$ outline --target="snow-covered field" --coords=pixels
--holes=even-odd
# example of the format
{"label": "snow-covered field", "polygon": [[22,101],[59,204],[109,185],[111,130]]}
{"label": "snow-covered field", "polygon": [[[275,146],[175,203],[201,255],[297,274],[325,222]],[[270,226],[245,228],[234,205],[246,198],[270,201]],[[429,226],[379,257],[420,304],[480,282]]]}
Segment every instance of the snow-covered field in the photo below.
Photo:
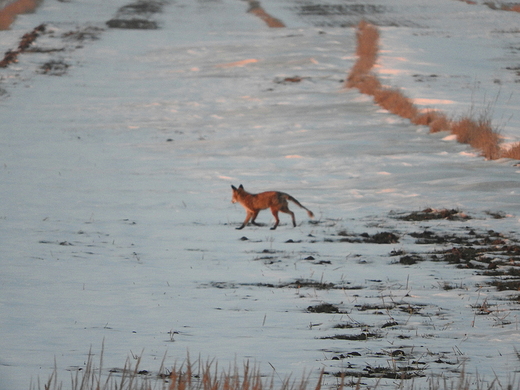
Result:
{"label": "snow-covered field", "polygon": [[[411,0],[347,2],[333,1],[262,0],[263,10],[285,23],[285,28],[272,29],[248,11],[248,2],[233,0],[178,0],[165,3],[161,12],[144,15],[160,27],[154,30],[108,29],[105,23],[132,1],[75,0],[68,2],[45,0],[35,14],[20,16],[10,30],[0,32],[0,52],[16,47],[21,36],[43,22],[47,30],[17,62],[0,71],[0,330],[0,389],[26,389],[39,378],[45,381],[56,363],[59,376],[67,387],[71,373],[83,366],[90,346],[98,354],[104,339],[106,371],[123,365],[127,356],[142,355],[141,367],[154,372],[165,354],[167,367],[189,355],[217,359],[223,367],[248,359],[258,363],[262,373],[298,377],[306,371],[315,380],[322,368],[329,373],[408,369],[418,386],[433,376],[455,378],[461,370],[506,384],[519,365],[518,292],[495,290],[486,271],[426,260],[409,265],[399,263],[399,254],[424,254],[453,248],[454,242],[418,244],[412,235],[426,230],[440,236],[500,236],[500,245],[516,245],[520,215],[518,169],[513,160],[485,161],[465,145],[385,112],[355,90],[343,90],[343,82],[355,58],[355,26],[363,16],[381,27],[381,54],[377,69],[383,82],[400,87],[419,104],[441,109],[450,115],[489,112],[507,140],[520,141],[519,93],[520,14],[452,0]],[[273,189],[288,192],[317,215],[311,224],[304,211],[292,205],[299,226],[292,228],[287,214],[276,231],[271,231],[272,215],[264,210],[257,220],[266,226],[236,230],[246,214],[240,205],[231,205],[231,183],[255,192]],[[473,219],[407,221],[396,218],[426,208],[459,210]],[[384,231],[398,238],[380,245],[366,239]],[[332,304],[336,313],[318,313],[315,305]],[[513,267],[519,260],[513,253],[508,260]],[[385,379],[381,384],[394,386],[396,379]],[[326,374],[327,386],[338,380]],[[284,79],[301,76],[300,83]]]}

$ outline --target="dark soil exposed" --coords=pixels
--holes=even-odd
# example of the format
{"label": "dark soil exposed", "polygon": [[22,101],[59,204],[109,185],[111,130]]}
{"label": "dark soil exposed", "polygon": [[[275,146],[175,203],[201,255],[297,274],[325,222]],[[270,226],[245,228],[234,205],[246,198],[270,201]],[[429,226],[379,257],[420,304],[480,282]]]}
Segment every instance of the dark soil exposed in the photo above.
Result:
{"label": "dark soil exposed", "polygon": [[40,68],[42,74],[44,74],[56,76],[61,76],[66,73],[69,66],[68,64],[61,60],[52,60],[43,64]]}
{"label": "dark soil exposed", "polygon": [[[313,250],[313,244],[333,243],[333,245],[345,245],[349,254],[346,261],[358,260],[361,264],[368,256],[368,262],[389,261],[397,267],[410,267],[423,261],[438,262],[454,265],[453,269],[473,269],[476,276],[483,276],[475,287],[508,291],[520,291],[520,241],[514,234],[482,229],[484,219],[507,218],[502,212],[485,212],[486,216],[476,218],[456,209],[429,209],[370,218],[366,228],[386,227],[387,231],[356,233],[343,228],[333,232],[339,221],[334,220],[312,221],[313,232],[305,237],[300,235],[282,242],[288,249],[269,249],[253,251],[256,260],[261,260],[267,265],[277,267],[299,262],[309,262],[324,267],[337,267],[342,259],[320,255],[318,249]],[[402,380],[424,377],[431,368],[452,371],[463,362],[461,351],[423,351],[409,331],[409,323],[422,323],[427,330],[433,316],[441,318],[445,315],[443,308],[409,298],[408,294],[396,299],[391,293],[385,294],[381,288],[381,299],[371,296],[365,292],[377,290],[385,285],[384,281],[367,278],[357,285],[342,279],[341,283],[309,279],[299,279],[289,282],[267,283],[235,283],[219,282],[211,283],[210,287],[235,289],[244,286],[262,288],[298,288],[297,297],[302,298],[315,294],[313,290],[345,290],[345,301],[341,298],[334,302],[321,302],[297,310],[312,316],[310,329],[318,328],[332,333],[313,337],[323,341],[330,360],[341,360],[341,369],[325,373],[337,377],[350,378],[353,387],[359,386],[363,378]],[[486,316],[501,326],[510,323],[497,304],[481,300],[471,306],[476,316]],[[467,289],[465,281],[453,283],[439,280],[438,290]],[[390,245],[387,256],[370,254],[367,244]],[[375,358],[393,362],[391,364],[367,364]],[[421,338],[437,337],[423,330]],[[508,299],[520,302],[520,293]],[[246,239],[244,245],[254,244],[251,240]],[[356,318],[362,318],[364,323],[356,322]],[[358,254],[352,253],[359,246]],[[382,253],[379,247],[374,253]],[[338,322],[330,326],[330,320]]]}
{"label": "dark soil exposed", "polygon": [[18,62],[18,55],[22,53],[27,50],[40,35],[45,32],[46,28],[46,24],[41,24],[33,29],[32,31],[27,33],[23,35],[21,39],[17,49],[9,50],[5,53],[4,58],[0,62],[0,68],[6,68],[9,64]]}
{"label": "dark soil exposed", "polygon": [[472,218],[458,210],[454,209],[445,209],[437,210],[428,208],[421,211],[415,211],[411,213],[401,216],[396,218],[406,221],[424,221],[440,219],[455,220],[467,220]]}
{"label": "dark soil exposed", "polygon": [[111,28],[132,29],[144,29],[142,30],[158,29],[159,25],[157,21],[153,20],[154,15],[162,12],[165,1],[147,0],[139,0],[135,2],[128,4],[119,8],[114,18],[113,18],[106,22],[107,26]]}

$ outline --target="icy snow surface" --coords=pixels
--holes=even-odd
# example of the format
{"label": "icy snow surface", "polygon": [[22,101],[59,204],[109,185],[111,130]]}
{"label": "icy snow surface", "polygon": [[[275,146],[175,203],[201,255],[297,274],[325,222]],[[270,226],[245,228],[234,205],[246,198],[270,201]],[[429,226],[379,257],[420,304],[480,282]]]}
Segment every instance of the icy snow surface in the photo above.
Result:
{"label": "icy snow surface", "polygon": [[[355,26],[363,16],[381,27],[381,53],[377,70],[384,83],[400,87],[419,104],[443,110],[451,115],[489,112],[507,140],[520,140],[519,86],[520,14],[452,0],[335,2],[331,1],[262,0],[264,11],[285,22],[286,28],[269,29],[262,20],[247,12],[249,3],[236,0],[178,0],[167,3],[160,14],[149,16],[160,25],[156,30],[107,29],[106,23],[129,1],[74,0],[70,2],[45,0],[35,14],[21,15],[9,31],[0,32],[1,52],[15,48],[21,35],[46,22],[48,31],[33,44],[42,51],[20,55],[19,62],[0,70],[0,265],[0,390],[24,389],[51,374],[55,357],[60,379],[68,386],[70,373],[83,366],[90,346],[96,354],[105,340],[105,370],[122,366],[127,356],[142,354],[142,368],[156,371],[165,353],[167,367],[189,355],[216,359],[224,366],[249,359],[259,364],[262,373],[299,376],[306,371],[315,380],[321,368],[329,372],[406,364],[427,375],[456,377],[463,366],[470,373],[504,380],[519,367],[515,349],[519,340],[517,305],[488,285],[489,277],[444,263],[427,261],[407,266],[396,263],[391,251],[425,252],[407,233],[426,230],[453,235],[469,228],[482,232],[494,230],[517,239],[520,211],[518,173],[514,160],[485,161],[467,146],[386,113],[355,90],[343,90],[343,81],[355,60]],[[277,231],[268,230],[273,218],[266,210],[257,219],[266,226],[235,230],[246,214],[240,205],[232,205],[230,184],[242,184],[250,191],[278,190],[288,192],[313,211],[317,222],[310,224],[304,211],[293,205],[298,225],[292,229],[285,214]],[[391,216],[427,208],[456,208],[473,217],[470,221],[404,222]],[[400,236],[398,244],[338,243],[339,234],[375,234],[386,230]],[[344,286],[336,289],[279,287],[299,279]],[[358,334],[363,329],[379,330],[378,337],[353,341],[324,338],[346,333]],[[343,313],[311,313],[307,308],[322,303],[336,304]],[[62,65],[46,75],[40,66],[48,62]],[[477,312],[483,303],[495,308],[489,316]],[[333,328],[344,323],[360,325],[353,329]],[[495,219],[485,212],[501,212],[506,218]],[[403,310],[384,310],[388,303],[395,303]],[[395,359],[395,349],[405,353],[404,361]],[[430,250],[447,249],[450,245],[431,245]],[[333,385],[337,379],[327,375],[326,384]],[[303,78],[299,83],[284,80],[296,76]],[[360,310],[363,304],[383,309]],[[397,326],[381,327],[395,320]]]}

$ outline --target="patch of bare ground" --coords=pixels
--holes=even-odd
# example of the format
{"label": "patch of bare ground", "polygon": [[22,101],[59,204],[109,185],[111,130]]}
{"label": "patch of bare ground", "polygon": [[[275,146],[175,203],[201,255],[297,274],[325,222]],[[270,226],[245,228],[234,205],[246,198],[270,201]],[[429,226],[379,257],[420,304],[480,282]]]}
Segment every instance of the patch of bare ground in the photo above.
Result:
{"label": "patch of bare ground", "polygon": [[140,0],[128,4],[119,8],[116,14],[113,18],[106,22],[106,24],[109,28],[132,29],[139,29],[143,30],[158,29],[159,25],[157,21],[153,20],[154,15],[162,12],[164,6],[168,2],[157,0]]}
{"label": "patch of bare ground", "polygon": [[324,303],[313,306],[309,306],[307,309],[308,312],[313,313],[340,313],[342,312],[339,308],[338,306],[328,303]]}
{"label": "patch of bare ground", "polygon": [[62,38],[66,39],[66,40],[79,42],[90,41],[98,40],[100,35],[104,30],[104,29],[94,26],[88,26],[83,27],[79,27],[73,30],[68,31],[62,34]]}
{"label": "patch of bare ground", "polygon": [[455,121],[448,119],[446,115],[441,112],[433,110],[421,110],[414,104],[413,100],[404,95],[399,89],[383,86],[372,70],[377,60],[380,36],[377,27],[362,20],[357,27],[357,46],[356,53],[358,58],[349,73],[345,86],[349,88],[356,88],[362,93],[372,96],[377,104],[388,111],[394,114],[410,120],[413,124],[429,126],[430,132],[448,131],[455,135],[458,142],[468,144],[479,152],[486,159],[493,160],[504,157],[509,158],[520,158],[520,143],[505,151],[501,147],[501,141],[500,132],[492,124],[488,113],[481,114],[479,118],[465,117]]}
{"label": "patch of bare ground", "polygon": [[337,335],[321,337],[322,340],[338,340],[359,341],[363,341],[367,340],[371,338],[380,338],[384,337],[381,334],[369,332],[362,332],[358,334],[337,334]]}
{"label": "patch of bare ground", "polygon": [[330,373],[326,372],[326,374],[331,374],[339,378],[349,377],[358,378],[358,381],[353,380],[351,386],[356,386],[356,383],[360,385],[360,378],[372,378],[404,380],[427,376],[420,367],[404,366],[393,368],[386,366],[377,366],[367,365],[360,371],[342,371],[334,373]]}
{"label": "patch of bare ground", "polygon": [[[8,50],[0,62],[0,68],[6,68],[13,63],[18,62],[20,54],[30,54],[38,58],[38,54],[51,54],[51,56],[45,56],[45,61],[35,69],[37,74],[60,76],[64,75],[71,66],[62,58],[52,57],[53,53],[69,52],[83,47],[84,42],[96,40],[104,30],[98,27],[90,25],[80,26],[73,30],[58,34],[53,26],[49,24],[41,24],[22,36],[16,49]],[[39,38],[44,36],[45,39]],[[0,96],[4,95],[0,92]]]}
{"label": "patch of bare ground", "polygon": [[[469,358],[456,348],[452,350],[436,350],[430,346],[423,346],[422,340],[440,338],[435,318],[449,321],[450,312],[434,303],[419,301],[414,294],[408,293],[398,295],[389,290],[386,281],[365,279],[360,286],[343,280],[343,274],[339,284],[327,280],[299,279],[287,282],[269,283],[238,283],[216,282],[204,287],[237,289],[241,287],[264,289],[297,289],[298,298],[318,297],[318,291],[323,290],[330,297],[334,296],[332,290],[340,291],[341,296],[335,295],[334,301],[321,300],[298,310],[300,314],[310,318],[310,329],[320,333],[312,337],[320,342],[329,365],[324,375],[341,378],[343,385],[358,388],[371,387],[373,380],[388,379],[407,381],[441,372],[454,376],[465,375],[461,369]],[[453,273],[460,269],[471,269],[473,275],[482,276],[472,288],[511,292],[520,290],[520,242],[514,233],[506,233],[480,228],[483,220],[509,218],[504,212],[487,211],[470,215],[462,210],[450,208],[426,208],[421,210],[402,212],[391,212],[383,217],[371,217],[367,227],[372,228],[391,225],[393,230],[376,233],[353,233],[340,226],[340,220],[318,220],[313,223],[313,235],[292,241],[311,244],[329,242],[339,245],[345,243],[350,249],[359,245],[361,251],[375,252],[366,245],[385,243],[390,244],[399,243],[399,248],[380,255],[380,261],[388,261],[396,267],[408,267],[421,262],[440,262],[453,265]],[[261,258],[269,257],[267,265],[292,262],[315,261],[322,257],[317,251],[295,252],[291,243],[291,250],[268,249],[253,252]],[[474,317],[486,316],[498,326],[506,326],[511,324],[503,307],[486,298],[470,304]],[[462,279],[454,281],[437,280],[431,288],[446,291],[455,290],[468,291],[471,282]],[[502,299],[510,300],[512,305],[520,301],[520,295],[502,295]],[[346,260],[335,257],[323,267],[334,267]],[[412,323],[419,327],[413,332],[409,331]],[[397,288],[408,290],[408,283]],[[359,255],[349,255],[347,262]]]}
{"label": "patch of bare ground", "polygon": [[46,62],[40,66],[40,73],[55,76],[60,76],[64,75],[69,67],[67,63],[62,60],[51,60]]}
{"label": "patch of bare ground", "polygon": [[309,1],[296,3],[292,8],[298,16],[303,18],[314,26],[318,27],[351,28],[358,24],[360,17],[379,26],[406,27],[417,27],[421,25],[416,20],[403,18],[403,16],[396,13],[391,5],[375,4],[366,4],[366,2],[358,1],[353,0],[347,3],[338,1],[327,4],[323,2],[315,2]]}
{"label": "patch of bare ground", "polygon": [[297,279],[291,282],[269,283],[240,283],[218,282],[211,282],[202,286],[206,287],[210,287],[222,289],[235,289],[239,287],[249,287],[272,288],[285,288],[302,289],[325,290],[358,290],[364,288],[360,286],[352,286],[349,282],[339,283],[339,284],[308,279]]}
{"label": "patch of bare ground", "polygon": [[466,220],[471,219],[471,217],[457,209],[437,209],[427,208],[420,211],[416,211],[402,215],[397,216],[396,218],[401,220],[408,221],[424,221],[441,219],[454,220]]}
{"label": "patch of bare ground", "polygon": [[365,232],[360,234],[350,233],[345,230],[341,230],[336,234],[341,238],[331,238],[329,237],[324,239],[325,242],[332,242],[355,243],[360,243],[383,244],[394,244],[399,242],[399,236],[392,232],[381,232],[371,235]]}
{"label": "patch of bare ground", "polygon": [[342,15],[362,15],[383,14],[388,12],[388,7],[381,5],[376,5],[355,3],[353,4],[314,4],[302,5],[297,8],[298,13],[301,15],[319,15],[323,16]]}
{"label": "patch of bare ground", "polygon": [[[500,289],[520,288],[520,241],[513,235],[490,230],[479,230],[470,226],[448,229],[444,233],[437,225],[434,231],[428,228],[412,231],[405,226],[388,231],[384,231],[373,234],[352,232],[342,229],[333,234],[328,233],[322,240],[311,234],[307,240],[288,241],[315,243],[381,244],[401,244],[400,250],[392,249],[387,257],[394,259],[392,263],[409,266],[426,260],[454,264],[459,268],[468,268],[494,279],[488,283]],[[461,210],[443,208],[439,209],[427,208],[417,211],[396,213],[391,211],[388,217],[406,223],[427,223],[433,221],[445,221],[449,223],[465,222],[469,224],[473,217]],[[321,260],[318,253],[311,255],[305,252],[298,253],[265,249],[254,260],[260,260],[269,265],[295,259],[311,261],[315,264],[326,266],[333,264],[332,260]],[[318,290],[335,289],[355,290],[364,288],[345,281],[339,284],[305,279],[298,279],[294,281],[275,284],[249,284],[250,286],[276,288],[310,288]],[[415,245],[424,245],[427,249],[423,251],[406,251],[406,244],[400,243],[405,237],[412,238]],[[508,218],[504,212],[485,211],[486,215],[494,219]],[[214,283],[213,287],[225,288],[226,284]],[[363,255],[352,255],[355,257]]]}
{"label": "patch of bare ground", "polygon": [[[399,264],[408,265],[427,260],[443,262],[454,264],[459,268],[465,268],[474,269],[476,273],[490,278],[486,283],[499,291],[508,290],[520,291],[520,243],[517,237],[491,230],[480,231],[467,226],[466,229],[457,234],[449,233],[437,233],[427,230],[419,232],[409,233],[409,236],[414,238],[417,245],[429,245],[433,244],[446,246],[446,248],[422,253],[405,254],[404,252],[394,252],[391,256],[400,256]],[[503,213],[488,213],[492,218],[504,218]]]}

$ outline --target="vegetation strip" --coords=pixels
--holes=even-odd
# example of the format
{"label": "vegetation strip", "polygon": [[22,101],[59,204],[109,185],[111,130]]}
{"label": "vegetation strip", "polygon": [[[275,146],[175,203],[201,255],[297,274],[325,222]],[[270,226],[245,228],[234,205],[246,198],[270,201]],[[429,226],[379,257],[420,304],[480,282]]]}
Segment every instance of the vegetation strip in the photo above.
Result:
{"label": "vegetation strip", "polygon": [[447,115],[437,110],[423,110],[418,108],[411,99],[405,96],[399,89],[383,86],[372,70],[377,60],[379,48],[379,31],[375,26],[363,20],[359,23],[357,33],[357,46],[356,53],[358,57],[348,76],[346,83],[346,88],[357,88],[361,93],[373,96],[374,100],[378,105],[392,113],[408,119],[414,124],[428,126],[431,133],[442,131],[448,131],[455,135],[458,142],[468,144],[479,151],[484,158],[491,160],[502,158],[520,159],[520,141],[507,150],[501,147],[501,141],[499,132],[493,128],[491,121],[487,113],[483,113],[476,119],[468,117],[463,117],[457,120],[449,119]]}
{"label": "vegetation strip", "polygon": [[265,11],[260,5],[259,1],[249,0],[249,10],[246,12],[253,14],[261,19],[271,28],[282,28],[286,27],[284,23],[278,19],[273,17],[267,13]]}
{"label": "vegetation strip", "polygon": [[0,62],[0,68],[5,68],[12,63],[16,63],[18,61],[17,56],[27,50],[31,45],[40,35],[40,34],[45,32],[46,26],[45,24],[41,24],[33,29],[32,31],[23,35],[21,39],[17,49],[13,50],[9,50],[5,53],[4,58]]}
{"label": "vegetation strip", "polygon": [[19,0],[10,3],[0,10],[0,30],[7,30],[14,21],[17,15],[30,12],[34,10],[38,6],[40,2],[39,0]]}

